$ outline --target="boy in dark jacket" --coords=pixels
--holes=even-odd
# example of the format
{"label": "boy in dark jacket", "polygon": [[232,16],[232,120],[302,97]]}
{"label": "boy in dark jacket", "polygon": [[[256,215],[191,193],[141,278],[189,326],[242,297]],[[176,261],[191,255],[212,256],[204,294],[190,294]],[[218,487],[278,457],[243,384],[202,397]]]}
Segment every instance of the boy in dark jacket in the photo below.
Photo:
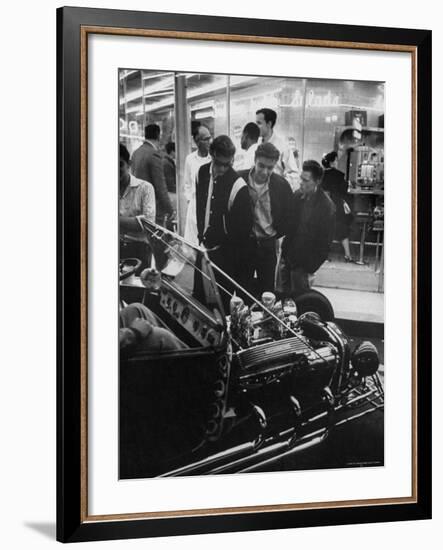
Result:
{"label": "boy in dark jacket", "polygon": [[299,295],[309,290],[313,275],[327,258],[334,233],[335,223],[335,208],[333,203],[320,186],[323,174],[323,170],[319,163],[313,160],[308,160],[303,163],[300,189],[294,193],[290,227],[282,246],[282,258],[280,269],[282,289],[285,294]]}
{"label": "boy in dark jacket", "polygon": [[[244,250],[251,231],[252,218],[247,187],[246,183],[232,168],[235,152],[235,146],[227,135],[220,135],[214,139],[210,146],[211,163],[203,165],[198,172],[196,187],[196,209],[198,240],[208,251],[210,259],[240,284],[244,283],[245,264],[246,260]],[[217,278],[225,288],[230,286],[225,280]]]}

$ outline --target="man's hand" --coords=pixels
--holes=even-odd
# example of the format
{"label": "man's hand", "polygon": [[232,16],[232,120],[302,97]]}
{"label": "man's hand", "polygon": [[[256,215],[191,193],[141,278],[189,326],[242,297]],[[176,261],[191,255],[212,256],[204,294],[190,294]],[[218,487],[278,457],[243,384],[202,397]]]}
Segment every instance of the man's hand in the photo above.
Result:
{"label": "man's hand", "polygon": [[128,328],[121,328],[119,331],[119,341],[120,349],[124,349],[130,347],[134,345],[137,339],[136,335],[132,329]]}
{"label": "man's hand", "polygon": [[175,226],[177,222],[177,214],[174,210],[171,214],[167,214],[165,217],[165,227],[170,230],[175,230]]}

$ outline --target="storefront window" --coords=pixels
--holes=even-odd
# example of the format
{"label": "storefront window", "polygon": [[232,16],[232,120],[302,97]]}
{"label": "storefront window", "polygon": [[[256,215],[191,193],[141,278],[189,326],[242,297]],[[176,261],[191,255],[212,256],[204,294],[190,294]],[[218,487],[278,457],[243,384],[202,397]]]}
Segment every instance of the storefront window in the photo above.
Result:
{"label": "storefront window", "polygon": [[121,70],[119,80],[121,93],[120,98],[120,119],[119,123],[120,131],[120,139],[126,146],[131,154],[143,141],[143,115],[141,71]]}
{"label": "storefront window", "polygon": [[[383,291],[382,257],[384,198],[384,83],[373,82],[199,73],[179,73],[143,70],[121,70],[119,77],[119,100],[120,140],[126,144],[131,154],[143,142],[145,125],[155,123],[161,127],[161,146],[163,153],[168,142],[176,142],[177,201],[179,216],[179,229],[183,230],[187,207],[182,187],[183,171],[186,155],[196,148],[190,134],[202,124],[208,128],[213,138],[221,134],[230,135],[236,147],[235,167],[242,165],[242,159],[249,161],[241,147],[240,139],[245,124],[256,121],[256,111],[263,108],[271,108],[278,114],[274,131],[294,158],[298,168],[284,173],[294,191],[300,185],[299,174],[304,160],[312,159],[321,162],[323,155],[334,150],[338,152],[339,169],[343,172],[350,184],[348,201],[354,217],[349,236],[352,254],[362,266],[360,282],[353,277],[352,283],[357,289]],[[359,185],[356,175],[364,163],[363,168],[377,174],[372,187]],[[341,273],[337,277],[337,283],[330,283],[332,270],[323,269],[325,276],[323,280],[319,277],[321,284],[347,288]],[[366,147],[375,160],[369,162],[356,151]],[[333,251],[341,263],[342,256],[340,240],[334,242]],[[182,124],[176,131],[176,117],[180,111]],[[180,80],[180,90],[174,85]]]}
{"label": "storefront window", "polygon": [[174,104],[175,100],[174,87],[174,73],[169,73],[145,70],[141,71],[135,71],[121,70],[119,82],[120,90],[120,139],[128,148],[131,154],[144,141],[144,127],[148,124],[159,124],[161,131],[160,141],[162,146],[175,139],[175,127]]}
{"label": "storefront window", "polygon": [[[240,140],[244,126],[248,123],[256,121],[256,113],[259,109],[266,108],[273,109],[277,114],[277,121],[275,127],[275,131],[298,160],[300,153],[300,144],[302,133],[303,91],[303,79],[299,79],[235,76],[230,77],[230,96],[231,136],[236,146],[237,152],[236,161],[237,165],[242,165],[242,159],[246,154],[241,148]],[[287,176],[294,190],[298,187],[298,179],[294,172]]]}
{"label": "storefront window", "polygon": [[304,122],[303,159],[314,159],[319,161],[325,153],[338,148],[341,154],[343,149],[342,144],[336,142],[336,129],[345,126],[352,126],[353,119],[350,112],[363,113],[360,121],[363,127],[377,128],[379,124],[379,118],[384,112],[384,89],[383,84],[376,82],[340,81],[336,80],[318,80],[308,79],[306,86],[306,104]]}
{"label": "storefront window", "polygon": [[160,128],[160,142],[162,148],[169,142],[175,142],[175,121],[174,104],[175,100],[174,83],[174,73],[168,73],[142,70],[143,80],[144,108],[145,116],[144,125],[153,124],[157,124]]}
{"label": "storefront window", "polygon": [[200,125],[205,125],[214,137],[228,132],[227,104],[227,86],[228,78],[226,75],[186,73],[187,99],[190,111],[191,121],[191,132]]}

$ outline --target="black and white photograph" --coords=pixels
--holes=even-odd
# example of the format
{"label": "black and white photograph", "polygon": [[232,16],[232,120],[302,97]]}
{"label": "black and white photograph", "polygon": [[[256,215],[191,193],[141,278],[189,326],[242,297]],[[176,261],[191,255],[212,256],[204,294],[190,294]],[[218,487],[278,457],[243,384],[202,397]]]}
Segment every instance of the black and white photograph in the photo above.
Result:
{"label": "black and white photograph", "polygon": [[[381,27],[321,21],[320,14],[309,20],[225,16],[69,7],[57,10],[57,540],[66,542],[276,530],[407,521],[431,518],[431,136],[431,31],[396,26],[379,13]],[[356,532],[349,540],[379,543]]]}
{"label": "black and white photograph", "polygon": [[114,305],[119,327],[119,479],[133,479],[385,466],[384,393],[384,262],[385,82],[262,75],[197,73],[174,70],[152,70],[148,68],[120,68],[118,73],[119,243],[119,303]]}

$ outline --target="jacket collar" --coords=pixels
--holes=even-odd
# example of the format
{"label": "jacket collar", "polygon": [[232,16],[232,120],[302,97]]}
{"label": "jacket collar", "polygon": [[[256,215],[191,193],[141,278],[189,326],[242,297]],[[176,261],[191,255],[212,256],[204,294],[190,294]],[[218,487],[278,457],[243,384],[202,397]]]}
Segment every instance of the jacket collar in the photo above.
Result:
{"label": "jacket collar", "polygon": [[158,150],[159,147],[154,143],[151,140],[145,139],[144,143],[150,146],[155,150]]}

